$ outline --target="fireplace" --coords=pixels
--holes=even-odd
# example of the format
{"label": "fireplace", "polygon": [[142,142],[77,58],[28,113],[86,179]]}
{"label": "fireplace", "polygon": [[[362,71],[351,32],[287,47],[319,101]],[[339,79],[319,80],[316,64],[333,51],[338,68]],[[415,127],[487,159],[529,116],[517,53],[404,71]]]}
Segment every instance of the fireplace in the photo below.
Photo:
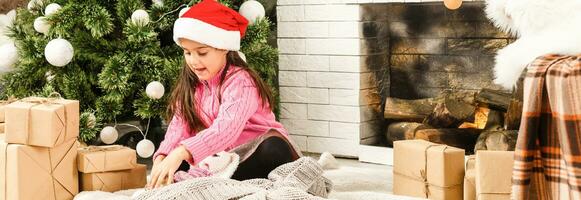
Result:
{"label": "fireplace", "polygon": [[[493,84],[492,68],[496,51],[514,40],[493,26],[484,15],[484,1],[465,2],[459,10],[447,10],[441,2],[436,2],[352,1],[307,1],[287,0],[277,2],[279,59],[279,77],[282,113],[281,120],[294,139],[304,151],[315,152],[329,151],[339,155],[375,160],[387,150],[372,151],[389,145],[385,132],[391,120],[384,118],[385,103],[387,98],[409,99],[420,99],[438,96],[443,91],[476,92],[484,88],[499,92],[501,88]],[[389,161],[376,161],[384,164]]]}

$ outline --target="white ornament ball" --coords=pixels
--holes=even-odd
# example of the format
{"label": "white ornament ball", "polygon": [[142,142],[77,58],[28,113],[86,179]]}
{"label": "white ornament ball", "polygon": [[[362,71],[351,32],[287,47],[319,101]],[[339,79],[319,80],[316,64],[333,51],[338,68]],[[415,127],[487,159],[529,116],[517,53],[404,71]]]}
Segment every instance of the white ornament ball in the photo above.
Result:
{"label": "white ornament ball", "polygon": [[146,25],[149,23],[150,19],[149,18],[149,14],[144,10],[140,9],[135,11],[134,11],[131,17],[131,19],[134,24],[138,24],[142,26]]}
{"label": "white ornament ball", "polygon": [[143,158],[147,158],[153,155],[155,148],[153,142],[147,139],[144,139],[137,143],[136,150],[138,155]]}
{"label": "white ornament ball", "polygon": [[154,5],[159,7],[163,7],[164,3],[163,5],[163,0],[152,0],[152,1]]}
{"label": "white ornament ball", "polygon": [[247,62],[245,54],[240,51],[236,52],[238,53],[241,59],[245,62]]}
{"label": "white ornament ball", "polygon": [[191,7],[186,7],[182,9],[181,9],[179,13],[179,17],[180,17],[187,12],[190,8]]}
{"label": "white ornament ball", "polygon": [[52,3],[48,5],[45,9],[45,16],[48,16],[56,12],[61,9],[61,6],[59,4],[55,3]]}
{"label": "white ornament ball", "polygon": [[251,26],[254,23],[259,19],[263,18],[265,15],[265,9],[262,4],[255,0],[248,0],[241,5],[239,10],[240,14],[246,18]]}
{"label": "white ornament ball", "polygon": [[103,128],[100,133],[100,138],[103,143],[108,144],[113,144],[118,138],[118,133],[116,129],[114,127],[110,126],[107,126]]}
{"label": "white ornament ball", "polygon": [[35,30],[40,33],[47,34],[51,26],[46,22],[45,17],[39,17],[37,18],[36,18],[33,25]]}
{"label": "white ornament ball", "polygon": [[146,93],[149,98],[154,99],[160,99],[164,94],[165,90],[163,84],[157,81],[153,81],[148,84],[146,88]]}
{"label": "white ornament ball", "polygon": [[66,65],[71,62],[72,59],[74,54],[74,50],[73,47],[70,42],[64,39],[54,39],[49,42],[45,48],[45,57],[47,60],[51,65],[61,67]]}
{"label": "white ornament ball", "polygon": [[14,43],[10,41],[10,42],[7,43],[1,46],[0,47],[0,67],[1,71],[10,71],[14,66],[18,59],[18,54],[17,49]]}

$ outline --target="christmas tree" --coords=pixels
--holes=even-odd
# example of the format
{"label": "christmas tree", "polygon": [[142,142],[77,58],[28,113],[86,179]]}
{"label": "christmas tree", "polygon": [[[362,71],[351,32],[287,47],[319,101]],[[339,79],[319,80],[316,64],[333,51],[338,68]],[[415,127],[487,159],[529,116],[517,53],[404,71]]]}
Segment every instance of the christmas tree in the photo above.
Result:
{"label": "christmas tree", "polygon": [[[179,70],[184,64],[182,51],[172,40],[173,23],[187,8],[201,0],[32,0],[26,8],[18,9],[13,24],[9,26],[6,34],[13,41],[0,47],[0,60],[7,60],[1,67],[10,71],[3,74],[0,81],[5,90],[1,97],[5,99],[9,97],[23,98],[30,96],[46,96],[55,92],[59,93],[63,98],[79,100],[81,105],[81,140],[87,142],[93,140],[102,128],[100,124],[110,124],[123,119],[141,119],[164,118],[168,99],[169,90],[177,79]],[[264,15],[264,9],[258,1],[250,0],[245,2],[233,0],[218,1],[238,11],[250,21],[246,36],[242,39],[241,50],[245,55],[249,64],[271,87],[277,98],[277,50],[266,43],[268,38],[272,24]],[[10,58],[3,52],[17,52],[18,57]],[[274,105],[277,114],[278,106]]]}

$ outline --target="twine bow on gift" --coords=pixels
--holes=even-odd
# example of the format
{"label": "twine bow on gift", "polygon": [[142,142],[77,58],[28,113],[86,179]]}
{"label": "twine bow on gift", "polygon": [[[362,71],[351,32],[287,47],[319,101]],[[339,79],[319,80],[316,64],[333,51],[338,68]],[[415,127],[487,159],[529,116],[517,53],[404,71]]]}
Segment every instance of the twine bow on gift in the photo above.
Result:
{"label": "twine bow on gift", "polygon": [[[29,144],[30,142],[30,137],[31,133],[30,132],[31,130],[30,125],[32,116],[31,111],[33,107],[41,105],[54,104],[63,104],[56,101],[62,98],[60,94],[56,92],[52,92],[48,97],[28,97],[21,100],[20,101],[28,103],[32,103],[36,105],[34,105],[29,107],[27,111],[28,113],[28,119],[26,125],[26,143]],[[63,122],[66,123],[67,119],[65,111]],[[67,128],[66,124],[64,124],[64,129],[65,127],[64,133],[66,134],[67,130],[66,128]]]}
{"label": "twine bow on gift", "polygon": [[29,103],[42,104],[58,104],[56,101],[60,99],[63,99],[60,94],[56,92],[52,92],[48,97],[28,97],[21,100],[21,101]]}
{"label": "twine bow on gift", "polygon": [[[424,169],[420,169],[420,172],[421,178],[424,183],[424,193],[426,198],[427,198],[431,195],[430,194],[429,188],[431,184],[428,182],[427,173],[428,151],[431,147],[442,146],[442,144],[429,144],[424,150]],[[448,146],[444,145],[445,146],[443,150],[441,151],[444,152],[448,148],[446,147]]]}

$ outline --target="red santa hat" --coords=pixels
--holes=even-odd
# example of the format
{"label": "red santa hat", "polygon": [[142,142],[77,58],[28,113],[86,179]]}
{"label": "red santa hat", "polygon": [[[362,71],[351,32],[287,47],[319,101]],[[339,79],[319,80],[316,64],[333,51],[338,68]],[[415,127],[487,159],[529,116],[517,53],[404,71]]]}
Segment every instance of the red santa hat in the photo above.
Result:
{"label": "red santa hat", "polygon": [[179,38],[187,39],[211,46],[215,48],[236,51],[240,50],[240,42],[245,33],[248,23],[246,19],[237,12],[225,6],[214,0],[203,0],[203,1],[193,6],[177,19],[174,25],[174,30],[173,40],[179,45]]}

